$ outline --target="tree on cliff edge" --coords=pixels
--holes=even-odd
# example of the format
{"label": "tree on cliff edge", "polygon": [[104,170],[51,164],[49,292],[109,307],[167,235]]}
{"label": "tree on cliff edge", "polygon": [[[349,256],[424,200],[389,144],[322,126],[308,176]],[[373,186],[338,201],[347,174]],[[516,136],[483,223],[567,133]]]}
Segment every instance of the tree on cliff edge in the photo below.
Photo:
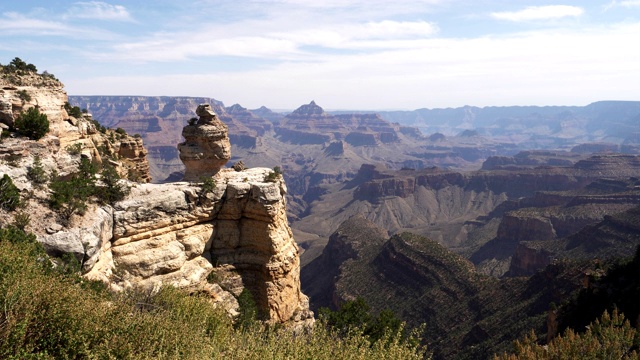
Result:
{"label": "tree on cliff edge", "polygon": [[34,107],[27,110],[27,112],[22,112],[15,121],[14,127],[17,129],[20,134],[28,137],[33,140],[38,140],[44,136],[49,130],[49,122],[46,114],[41,113],[37,108]]}

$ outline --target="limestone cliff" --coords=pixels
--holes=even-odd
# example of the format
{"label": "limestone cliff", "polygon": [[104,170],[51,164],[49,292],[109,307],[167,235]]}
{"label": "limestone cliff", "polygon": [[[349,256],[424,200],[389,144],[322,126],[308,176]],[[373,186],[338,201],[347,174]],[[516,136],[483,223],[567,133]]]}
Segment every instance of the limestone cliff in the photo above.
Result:
{"label": "limestone cliff", "polygon": [[[131,177],[142,182],[150,182],[149,165],[141,138],[128,136],[126,133],[104,128],[87,113],[82,113],[79,108],[74,109],[69,105],[67,94],[62,83],[49,74],[38,74],[32,71],[8,71],[6,67],[0,67],[0,128],[11,129],[20,114],[34,107],[47,116],[49,123],[49,133],[37,143],[43,144],[46,149],[40,156],[53,156],[57,171],[63,175],[69,173],[79,162],[78,154],[99,164],[107,160],[125,177]],[[16,152],[12,150],[23,147],[27,142],[21,140],[17,141],[6,140],[5,152],[27,156],[32,155],[28,151]]]}
{"label": "limestone cliff", "polygon": [[[229,141],[224,124],[220,123],[209,106],[202,105],[197,108],[198,122],[185,126],[186,142],[179,145],[187,169],[185,179],[210,179],[209,185],[183,182],[168,184],[141,184],[134,187],[128,197],[111,207],[99,209],[100,215],[79,234],[104,234],[104,236],[93,236],[91,244],[85,247],[91,249],[91,254],[84,253],[86,277],[107,282],[115,291],[132,287],[154,288],[160,285],[171,285],[191,291],[208,293],[215,304],[234,314],[238,307],[235,297],[244,289],[249,290],[257,305],[261,318],[271,323],[287,324],[297,328],[313,323],[313,314],[309,309],[308,298],[300,291],[300,268],[299,251],[287,222],[285,194],[287,190],[282,177],[276,176],[267,168],[239,169],[221,169],[229,155]],[[43,243],[54,237],[63,235],[54,234],[43,237]],[[85,244],[84,239],[78,239],[78,243]],[[97,232],[89,229],[106,229]]]}
{"label": "limestone cliff", "polygon": [[238,295],[244,286],[251,292],[264,318],[272,323],[289,323],[297,325],[313,322],[313,315],[308,309],[308,299],[300,290],[299,274],[300,270],[298,250],[287,222],[285,201],[286,187],[281,178],[274,182],[264,182],[270,169],[254,168],[239,172],[229,169],[222,169],[214,178],[216,185],[214,191],[204,194],[199,187],[188,183],[158,184],[146,184],[135,187],[127,199],[116,204],[113,210],[112,237],[105,237],[100,245],[100,256],[85,276],[106,281],[116,290],[136,286],[152,288],[161,284],[175,286],[191,290],[208,292],[216,302],[233,310],[233,304],[229,305],[230,292]]}

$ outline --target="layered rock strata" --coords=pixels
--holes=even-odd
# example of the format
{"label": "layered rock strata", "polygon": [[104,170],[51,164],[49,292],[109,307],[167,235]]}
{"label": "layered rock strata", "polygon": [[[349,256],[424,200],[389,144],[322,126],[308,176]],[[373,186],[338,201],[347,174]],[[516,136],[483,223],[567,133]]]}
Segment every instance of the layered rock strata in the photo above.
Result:
{"label": "layered rock strata", "polygon": [[225,165],[231,156],[231,147],[228,135],[228,127],[224,123],[220,121],[215,113],[209,104],[202,104],[197,107],[196,114],[200,117],[196,123],[188,125],[183,128],[182,135],[186,141],[178,145],[181,160],[185,166],[185,170],[184,181],[195,181],[202,177],[209,177],[215,175],[221,167]]}
{"label": "layered rock strata", "polygon": [[[99,164],[108,161],[124,177],[134,178],[142,183],[151,181],[147,152],[140,137],[134,137],[108,129],[98,130],[90,114],[83,113],[79,118],[67,113],[68,97],[63,84],[54,78],[33,72],[26,72],[9,76],[5,73],[0,79],[0,128],[11,128],[20,114],[32,108],[36,108],[42,113],[46,115],[49,122],[49,132],[38,142],[45,144],[46,150],[37,155],[41,157],[54,156],[58,174],[63,176],[73,171],[79,162],[78,154]],[[36,146],[32,144],[26,145],[24,140],[20,139],[4,146],[6,152],[21,146]],[[30,155],[28,151],[23,151],[21,155]]]}
{"label": "layered rock strata", "polygon": [[255,168],[242,171],[227,169],[219,171],[215,178],[217,185],[212,192],[204,194],[201,189],[186,183],[140,185],[133,189],[129,198],[115,205],[113,213],[113,237],[102,241],[99,257],[86,277],[108,281],[115,290],[136,286],[151,288],[161,285],[170,285],[195,291],[207,291],[217,303],[229,308],[229,291],[237,296],[243,287],[251,292],[263,318],[269,322],[302,325],[313,322],[313,314],[309,311],[308,299],[300,290],[300,266],[297,246],[287,223],[285,201],[286,187],[281,178],[273,182],[264,182],[270,169]]}

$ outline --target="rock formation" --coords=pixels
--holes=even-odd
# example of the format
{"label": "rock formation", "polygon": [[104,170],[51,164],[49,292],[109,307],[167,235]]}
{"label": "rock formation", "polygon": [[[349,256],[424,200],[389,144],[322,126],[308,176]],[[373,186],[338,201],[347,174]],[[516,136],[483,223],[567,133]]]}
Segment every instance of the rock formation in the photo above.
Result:
{"label": "rock formation", "polygon": [[33,107],[38,107],[41,113],[46,114],[50,122],[50,133],[57,136],[61,130],[60,127],[65,119],[69,118],[64,108],[64,104],[67,100],[67,95],[63,88],[63,84],[57,80],[50,77],[42,76],[32,72],[26,72],[22,74],[7,75],[0,77],[0,122],[10,126],[13,126],[13,121],[21,112]]}
{"label": "rock formation", "polygon": [[335,284],[339,280],[342,264],[351,259],[357,260],[362,257],[363,251],[369,252],[378,251],[388,238],[387,232],[367,220],[361,215],[355,215],[342,223],[336,231],[331,236],[321,255],[305,266],[302,275],[302,284],[305,292],[314,300],[312,305],[314,309],[322,307],[336,307]]}
{"label": "rock formation", "polygon": [[142,140],[140,137],[129,137],[120,141],[118,152],[119,159],[123,161],[129,162],[129,168],[131,172],[131,177],[137,181],[146,183],[151,181],[150,168],[147,158],[148,151],[144,148]]}
{"label": "rock formation", "polygon": [[297,144],[323,144],[335,140],[343,140],[354,146],[378,146],[383,143],[393,143],[399,140],[398,133],[401,127],[397,124],[391,124],[376,114],[353,114],[331,115],[326,112],[313,101],[311,103],[301,106],[283,119],[274,129],[282,141]]}
{"label": "rock formation", "polygon": [[180,153],[180,158],[185,166],[185,170],[184,181],[195,181],[202,177],[209,177],[215,175],[227,162],[231,156],[231,147],[228,135],[228,127],[218,119],[216,114],[211,108],[210,104],[202,104],[197,107],[196,114],[200,117],[196,123],[185,126],[182,132],[185,141],[177,146]]}
{"label": "rock formation", "polygon": [[[151,180],[149,165],[141,137],[134,137],[105,128],[98,130],[97,123],[90,114],[70,115],[67,94],[64,90],[64,85],[50,75],[43,75],[32,72],[23,72],[9,75],[5,73],[0,79],[0,124],[7,128],[12,127],[15,119],[23,112],[34,107],[47,116],[49,123],[49,133],[38,142],[44,144],[45,150],[36,154],[41,157],[52,156],[56,158],[53,164],[60,175],[66,175],[79,164],[79,155],[99,164],[109,161],[123,177],[135,177],[137,181],[146,182]],[[23,146],[38,146],[34,144],[27,144],[23,141],[14,141],[5,147],[8,151]],[[23,151],[21,155],[30,155],[29,151]]]}
{"label": "rock formation", "polygon": [[[225,109],[229,115],[240,122],[253,131],[255,131],[257,136],[263,136],[264,134],[273,130],[273,124],[267,120],[263,118],[254,115],[252,112],[238,104],[235,104],[230,107],[226,107]],[[235,142],[231,139],[233,144]],[[270,110],[264,108],[268,111]],[[231,130],[230,133],[231,136]]]}
{"label": "rock formation", "polygon": [[215,159],[202,166],[191,156],[185,162],[190,180],[214,174],[212,189],[183,182],[171,184],[146,184],[135,187],[127,199],[116,204],[113,209],[111,237],[106,236],[97,244],[96,257],[85,276],[107,282],[116,290],[135,286],[153,288],[159,285],[169,285],[209,294],[217,306],[221,306],[233,314],[238,306],[234,298],[244,289],[248,289],[256,302],[261,318],[269,322],[301,327],[313,323],[313,314],[309,309],[308,298],[300,291],[300,268],[299,251],[287,222],[285,201],[286,187],[281,176],[269,177],[270,169],[264,168],[242,169],[219,169],[228,158],[228,140],[225,126],[219,126],[216,116],[208,105],[198,106],[199,123],[186,126],[185,133],[198,136],[185,136],[187,143],[179,145],[181,153],[195,154],[187,150],[190,146],[197,147],[200,159]]}
{"label": "rock formation", "polygon": [[214,178],[217,185],[213,191],[205,194],[200,188],[184,183],[138,185],[127,199],[116,204],[113,211],[113,236],[104,238],[100,246],[100,255],[86,277],[107,281],[115,290],[135,286],[152,288],[161,284],[210,293],[213,299],[223,307],[233,308],[231,292],[238,296],[243,287],[251,291],[264,319],[274,323],[289,323],[300,326],[313,321],[313,315],[308,309],[308,299],[300,290],[298,249],[286,220],[284,196],[287,188],[281,178],[273,182],[264,182],[270,169],[254,168],[238,172],[232,169],[221,170]]}
{"label": "rock formation", "polygon": [[[64,226],[58,223],[59,215],[45,205],[50,192],[29,179],[27,169],[33,166],[34,157],[38,156],[46,173],[55,170],[61,177],[76,173],[81,157],[114,165],[119,172],[134,173],[137,181],[149,181],[149,166],[140,136],[128,136],[124,132],[103,128],[87,114],[77,117],[67,114],[62,84],[53,87],[33,88],[2,83],[3,128],[9,128],[16,112],[38,104],[50,115],[52,131],[38,142],[14,134],[0,142],[0,176],[8,173],[20,191],[31,194],[25,199],[25,213],[34,213],[26,229],[35,233],[47,252],[53,256],[72,254],[80,263],[85,277],[106,282],[112,289],[143,288],[151,290],[163,285],[169,285],[209,295],[213,303],[225,309],[232,315],[238,312],[237,296],[246,288],[257,303],[262,320],[299,327],[313,323],[313,313],[309,311],[308,299],[300,290],[300,273],[299,252],[287,222],[285,196],[287,189],[281,176],[268,176],[273,172],[267,168],[219,170],[229,158],[229,141],[224,124],[219,121],[209,105],[198,107],[199,122],[185,127],[186,144],[181,144],[181,151],[185,156],[192,179],[215,175],[211,180],[200,185],[185,182],[160,185],[128,182],[131,193],[124,199],[112,205],[100,205],[89,200],[86,213],[71,215]],[[0,209],[0,226],[11,223],[13,214]],[[27,90],[31,96],[30,102],[19,101],[20,90]]]}

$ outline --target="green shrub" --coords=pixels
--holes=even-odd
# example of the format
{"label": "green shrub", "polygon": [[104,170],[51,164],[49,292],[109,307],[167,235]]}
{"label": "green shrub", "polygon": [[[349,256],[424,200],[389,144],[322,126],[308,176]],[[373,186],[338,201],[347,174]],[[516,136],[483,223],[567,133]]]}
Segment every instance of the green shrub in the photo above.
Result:
{"label": "green shrub", "polygon": [[[0,359],[215,359],[222,358],[232,360],[256,359],[325,360],[350,359],[424,359],[424,352],[418,348],[397,342],[379,342],[373,345],[357,333],[339,337],[320,322],[313,332],[296,334],[284,329],[257,325],[235,331],[226,314],[214,308],[207,297],[190,296],[179,290],[165,286],[157,292],[144,291],[135,289],[116,294],[106,293],[104,289],[73,274],[67,275],[52,270],[34,236],[30,238],[18,229],[0,229],[0,302],[3,306],[0,315]],[[9,232],[11,238],[22,239],[17,241],[7,241]]]}
{"label": "green shrub", "polygon": [[244,288],[240,295],[239,295],[237,299],[239,307],[239,314],[235,320],[234,327],[237,329],[248,329],[251,327],[256,325],[258,314],[258,309],[253,297],[251,293],[248,289]]}
{"label": "green shrub", "polygon": [[45,70],[45,71],[42,72],[42,77],[58,81],[58,79],[52,74]]}
{"label": "green shrub", "polygon": [[[101,125],[97,120],[91,119],[90,120],[94,125],[98,131],[104,134],[105,133],[106,133],[107,128]],[[86,109],[82,109],[85,110],[86,112]]]}
{"label": "green shrub", "polygon": [[120,182],[121,178],[114,167],[109,164],[105,164],[101,173],[101,181],[103,186],[96,189],[96,195],[101,202],[113,205],[115,202],[123,200],[130,192],[130,188],[126,185]]}
{"label": "green shrub", "polygon": [[27,110],[27,112],[22,112],[15,121],[14,127],[17,129],[20,134],[28,137],[33,140],[38,140],[44,136],[49,130],[49,122],[46,114],[41,114],[37,108],[34,107]]}
{"label": "green shrub", "polygon": [[59,178],[55,172],[51,176],[50,188],[51,192],[49,199],[49,204],[51,208],[58,211],[59,218],[62,223],[67,225],[73,215],[78,214],[82,215],[86,211],[88,198],[96,194],[96,167],[89,160],[82,158],[78,173],[74,174],[67,180]]}
{"label": "green shrub", "polygon": [[27,168],[27,178],[33,183],[37,186],[40,186],[46,183],[48,179],[45,171],[42,165],[41,160],[39,156],[34,156],[33,163],[30,167]]}
{"label": "green shrub", "polygon": [[17,93],[19,98],[24,102],[28,102],[32,100],[32,98],[30,94],[25,90],[19,90]]}
{"label": "green shrub", "polygon": [[65,102],[64,107],[68,114],[69,115],[79,119],[83,117],[83,113],[81,109],[77,106],[72,106],[69,102]]}
{"label": "green shrub", "polygon": [[267,174],[264,179],[265,182],[276,182],[277,180],[283,173],[280,167],[279,166],[275,166],[272,171]]}
{"label": "green shrub", "polygon": [[111,156],[112,154],[108,147],[105,145],[98,145],[97,148],[98,151],[101,156]]}
{"label": "green shrub", "polygon": [[217,185],[214,179],[210,177],[201,177],[200,180],[201,181],[200,186],[198,193],[199,201],[201,202],[205,200],[207,198],[208,194],[212,194],[214,191]]}
{"label": "green shrub", "polygon": [[8,211],[12,211],[16,209],[20,204],[20,193],[19,189],[15,186],[11,178],[5,173],[1,179],[0,177],[0,208]]}
{"label": "green shrub", "polygon": [[30,220],[31,220],[30,216],[27,212],[21,211],[14,214],[14,226],[20,230],[25,232],[25,228],[30,224]]}
{"label": "green shrub", "polygon": [[326,322],[326,324],[339,334],[345,335],[357,330],[361,331],[364,336],[367,336],[370,341],[374,343],[388,336],[391,334],[407,341],[416,341],[415,337],[410,336],[410,334],[402,334],[405,325],[398,319],[392,311],[388,309],[383,310],[376,316],[372,316],[370,307],[363,298],[359,297],[356,300],[348,301],[342,305],[338,311],[332,311],[327,308],[323,308],[319,309],[319,318]]}
{"label": "green shrub", "polygon": [[73,156],[78,155],[80,155],[83,147],[84,146],[80,143],[74,143],[76,144],[69,145],[64,149],[68,152],[67,153]]}
{"label": "green shrub", "polygon": [[[72,278],[76,275],[80,274],[82,266],[81,262],[77,259],[75,255],[71,253],[65,253],[60,258],[54,259],[55,265],[56,263],[55,270],[58,274]],[[76,277],[76,281],[78,280]]]}
{"label": "green shrub", "polygon": [[508,360],[545,359],[638,359],[638,350],[640,343],[640,334],[615,308],[612,314],[606,312],[598,319],[589,325],[584,333],[580,334],[569,328],[563,335],[554,339],[548,344],[543,346],[536,343],[536,337],[533,332],[522,340],[515,342],[515,354],[504,354],[495,358]]}
{"label": "green shrub", "polygon": [[33,64],[27,63],[18,57],[15,57],[10,63],[9,65],[17,70],[19,70],[31,72],[37,72],[37,68]]}
{"label": "green shrub", "polygon": [[23,230],[13,225],[9,225],[8,227],[4,228],[0,228],[0,244],[6,242],[17,244],[23,243],[27,244],[38,244],[35,235],[31,233],[27,233]]}
{"label": "green shrub", "polygon": [[355,300],[346,302],[336,311],[332,311],[327,308],[323,308],[319,309],[319,317],[326,321],[327,324],[338,331],[339,333],[346,334],[357,328],[363,329],[371,322],[372,318],[370,313],[371,309],[364,299],[359,297]]}
{"label": "green shrub", "polygon": [[37,72],[37,69],[35,65],[27,63],[18,57],[16,57],[7,65],[3,67],[3,72],[7,73],[22,72]]}

